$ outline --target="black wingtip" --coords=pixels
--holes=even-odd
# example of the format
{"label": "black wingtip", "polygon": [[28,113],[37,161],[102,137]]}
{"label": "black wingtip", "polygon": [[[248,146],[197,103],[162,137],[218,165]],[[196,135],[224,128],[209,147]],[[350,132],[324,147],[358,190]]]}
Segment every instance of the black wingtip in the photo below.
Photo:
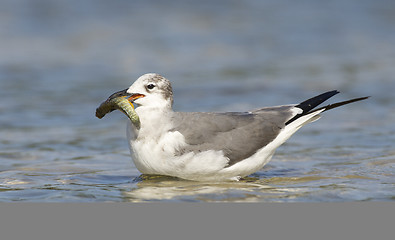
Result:
{"label": "black wingtip", "polygon": [[341,92],[334,90],[332,91],[326,92],[324,93],[309,99],[301,103],[296,106],[294,106],[303,110],[303,113],[301,114],[305,114],[309,112],[316,107],[333,96]]}
{"label": "black wingtip", "polygon": [[351,103],[359,101],[364,100],[370,97],[371,96],[365,97],[357,98],[346,101],[336,103],[332,104],[316,109],[313,109],[328,99],[337,94],[341,92],[338,92],[340,91],[334,90],[319,95],[315,97],[309,99],[295,106],[296,107],[301,109],[304,111],[300,114],[298,114],[284,124],[287,125],[300,117],[312,112],[317,111],[324,109],[324,111],[325,111],[338,107]]}

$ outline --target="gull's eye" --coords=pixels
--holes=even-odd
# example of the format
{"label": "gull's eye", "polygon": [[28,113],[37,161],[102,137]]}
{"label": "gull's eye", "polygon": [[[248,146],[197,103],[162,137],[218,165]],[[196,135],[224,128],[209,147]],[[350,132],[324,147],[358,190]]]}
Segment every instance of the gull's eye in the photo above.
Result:
{"label": "gull's eye", "polygon": [[154,84],[148,84],[147,87],[148,90],[151,90],[156,87],[155,86]]}

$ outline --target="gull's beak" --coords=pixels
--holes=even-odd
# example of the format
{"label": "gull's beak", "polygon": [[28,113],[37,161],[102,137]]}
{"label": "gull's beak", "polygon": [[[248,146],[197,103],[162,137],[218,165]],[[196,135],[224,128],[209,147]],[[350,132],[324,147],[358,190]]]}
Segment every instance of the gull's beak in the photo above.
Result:
{"label": "gull's beak", "polygon": [[109,101],[115,98],[122,97],[128,97],[131,95],[128,93],[127,92],[128,89],[125,89],[114,93],[109,97],[108,97],[107,101]]}
{"label": "gull's beak", "polygon": [[144,94],[132,93],[134,94],[127,93],[128,88],[123,90],[119,91],[112,94],[106,101],[109,101],[115,98],[121,97],[125,97],[126,98],[131,102],[135,101],[137,99],[145,96]]}

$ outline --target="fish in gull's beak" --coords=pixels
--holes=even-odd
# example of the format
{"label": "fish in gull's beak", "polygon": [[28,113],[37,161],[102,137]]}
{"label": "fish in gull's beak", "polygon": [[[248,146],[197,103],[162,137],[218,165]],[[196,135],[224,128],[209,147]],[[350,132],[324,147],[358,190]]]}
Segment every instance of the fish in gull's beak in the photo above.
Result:
{"label": "fish in gull's beak", "polygon": [[[133,103],[136,99],[143,97],[145,97],[145,95],[141,94],[133,94],[127,93],[127,89],[125,89],[114,93],[103,102],[96,110],[96,116],[100,119],[106,115],[108,113],[114,111],[114,110],[119,109],[125,113],[126,113],[128,108],[127,106],[134,108]],[[129,104],[125,105],[126,104],[121,102],[129,102]]]}

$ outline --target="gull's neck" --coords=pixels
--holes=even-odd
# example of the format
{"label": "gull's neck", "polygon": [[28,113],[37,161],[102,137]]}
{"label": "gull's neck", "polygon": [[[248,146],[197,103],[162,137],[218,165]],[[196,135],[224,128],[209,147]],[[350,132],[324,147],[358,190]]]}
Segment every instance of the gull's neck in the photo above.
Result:
{"label": "gull's neck", "polygon": [[139,136],[150,136],[159,135],[164,132],[172,128],[171,124],[170,119],[173,113],[171,106],[160,107],[156,106],[139,106],[135,110],[140,119],[141,127],[139,131]]}

